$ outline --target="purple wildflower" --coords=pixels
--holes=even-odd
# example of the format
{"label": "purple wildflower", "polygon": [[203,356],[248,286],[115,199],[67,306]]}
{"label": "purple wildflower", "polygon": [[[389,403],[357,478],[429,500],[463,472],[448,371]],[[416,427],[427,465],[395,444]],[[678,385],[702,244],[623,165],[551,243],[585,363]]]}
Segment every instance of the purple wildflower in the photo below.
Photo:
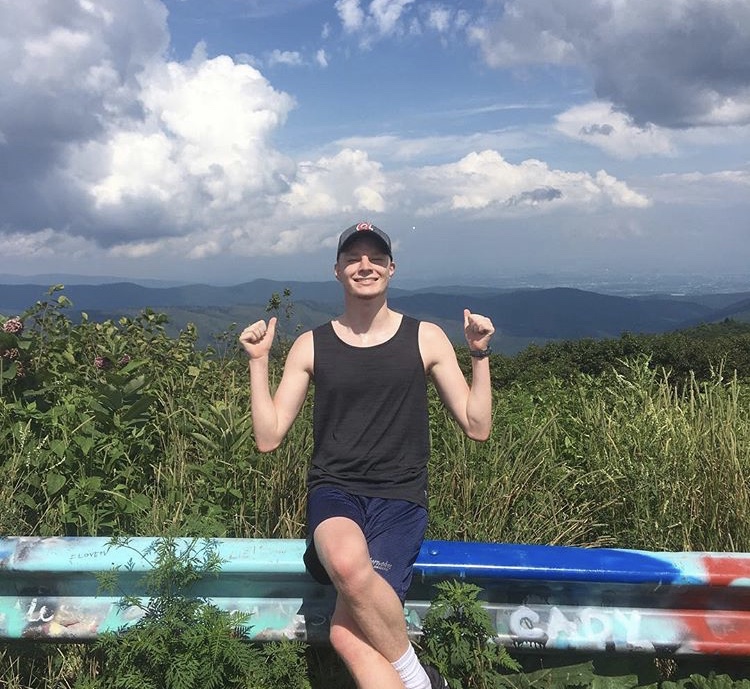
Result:
{"label": "purple wildflower", "polygon": [[131,358],[128,354],[124,354],[119,360],[119,365],[124,366],[128,364],[131,360]]}

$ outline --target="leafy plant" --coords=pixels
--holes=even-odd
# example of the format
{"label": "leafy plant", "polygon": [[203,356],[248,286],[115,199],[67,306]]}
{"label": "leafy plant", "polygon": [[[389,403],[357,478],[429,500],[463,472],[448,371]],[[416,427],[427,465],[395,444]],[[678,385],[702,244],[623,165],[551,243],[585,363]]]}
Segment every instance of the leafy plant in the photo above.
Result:
{"label": "leafy plant", "polygon": [[494,630],[490,617],[479,601],[480,587],[466,582],[444,581],[435,585],[438,592],[432,603],[423,623],[422,660],[438,669],[447,680],[451,689],[495,689],[506,686],[501,676],[509,670],[520,671],[520,665],[510,656],[505,648],[493,642]]}
{"label": "leafy plant", "polygon": [[688,678],[677,681],[667,681],[662,684],[662,689],[750,689],[750,679],[733,679],[729,675],[710,672],[707,676],[692,674]]}
{"label": "leafy plant", "polygon": [[302,326],[298,325],[291,329],[291,323],[294,312],[294,303],[292,300],[292,293],[289,288],[285,288],[281,295],[276,292],[272,293],[265,308],[266,312],[278,318],[277,327],[277,340],[274,345],[272,353],[275,358],[283,361],[293,342],[294,336]]}
{"label": "leafy plant", "polygon": [[[233,687],[252,689],[309,689],[302,661],[302,646],[291,641],[261,649],[247,643],[245,627],[249,619],[248,615],[220,610],[206,599],[187,595],[191,586],[205,577],[218,575],[221,562],[212,541],[193,539],[185,543],[173,538],[158,539],[144,552],[133,551],[136,556],[146,560],[149,568],[142,581],[148,598],[124,596],[120,602],[123,608],[138,607],[143,614],[134,625],[118,632],[105,633],[96,642],[93,651],[100,660],[100,670],[94,676],[81,679],[76,685],[76,689],[207,689]],[[103,577],[101,583],[105,589],[117,586],[117,570]],[[112,544],[131,548],[129,539],[113,539]]]}

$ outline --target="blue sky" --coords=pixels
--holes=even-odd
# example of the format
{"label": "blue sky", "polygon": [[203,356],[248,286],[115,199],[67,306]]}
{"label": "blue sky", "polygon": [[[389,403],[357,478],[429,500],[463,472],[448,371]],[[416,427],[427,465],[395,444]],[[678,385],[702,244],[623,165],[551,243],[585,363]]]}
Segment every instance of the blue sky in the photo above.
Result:
{"label": "blue sky", "polygon": [[350,224],[369,219],[390,234],[394,242],[398,280],[485,283],[529,273],[750,274],[750,3],[746,0],[231,0],[0,0],[0,240],[5,260],[0,273],[32,274],[56,272],[231,284],[261,277],[310,280],[331,278],[337,234]]}

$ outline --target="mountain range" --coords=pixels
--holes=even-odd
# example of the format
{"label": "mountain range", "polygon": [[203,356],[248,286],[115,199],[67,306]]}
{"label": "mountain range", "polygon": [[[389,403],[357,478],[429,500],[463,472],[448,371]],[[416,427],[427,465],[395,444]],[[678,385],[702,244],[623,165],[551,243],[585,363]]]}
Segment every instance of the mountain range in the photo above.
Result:
{"label": "mountain range", "polygon": [[[491,317],[497,330],[496,349],[510,354],[533,342],[539,343],[559,339],[602,338],[619,337],[623,332],[656,333],[677,330],[729,318],[750,322],[750,292],[677,296],[654,294],[625,297],[572,288],[514,289],[454,285],[415,289],[389,288],[389,305],[397,311],[440,324],[454,341],[461,342],[463,308]],[[274,294],[282,298],[280,314],[283,326],[290,332],[313,327],[340,313],[342,301],[340,285],[333,280],[322,282],[279,281],[259,279],[233,286],[190,285],[154,286],[124,282],[66,285],[61,293],[74,303],[69,315],[76,320],[83,311],[96,321],[136,315],[146,308],[169,315],[171,330],[178,330],[190,322],[196,323],[203,342],[208,342],[214,335],[267,316],[269,300]],[[0,284],[0,314],[7,316],[23,313],[38,301],[49,300],[48,284]],[[288,299],[283,298],[284,290],[291,291]]]}

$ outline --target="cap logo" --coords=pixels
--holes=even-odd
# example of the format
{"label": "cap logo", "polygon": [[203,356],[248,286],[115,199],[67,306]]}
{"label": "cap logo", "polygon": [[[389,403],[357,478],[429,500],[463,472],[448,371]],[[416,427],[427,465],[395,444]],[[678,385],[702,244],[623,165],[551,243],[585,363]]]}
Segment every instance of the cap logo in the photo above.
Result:
{"label": "cap logo", "polygon": [[367,222],[361,222],[356,226],[356,230],[359,231],[371,231],[372,229],[372,224]]}

